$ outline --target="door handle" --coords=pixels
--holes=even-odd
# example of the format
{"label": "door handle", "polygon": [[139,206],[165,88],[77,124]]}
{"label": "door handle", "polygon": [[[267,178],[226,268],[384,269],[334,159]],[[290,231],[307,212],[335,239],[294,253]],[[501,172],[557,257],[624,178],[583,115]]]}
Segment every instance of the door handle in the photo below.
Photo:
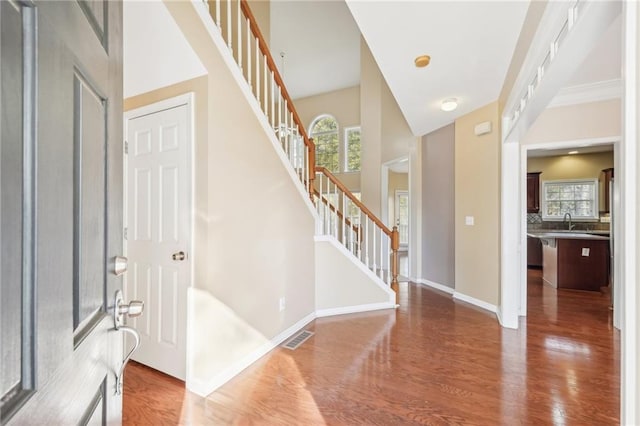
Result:
{"label": "door handle", "polygon": [[184,251],[180,251],[172,254],[172,259],[175,261],[182,261],[186,259],[186,255]]}
{"label": "door handle", "polygon": [[121,395],[123,388],[123,376],[124,370],[131,357],[140,345],[140,335],[136,329],[124,325],[124,316],[133,317],[140,316],[144,310],[144,302],[137,300],[130,301],[127,305],[124,301],[123,295],[121,290],[117,290],[115,295],[114,312],[114,326],[115,330],[120,330],[133,336],[134,340],[134,346],[127,354],[123,360],[122,364],[119,371],[116,376],[116,395]]}

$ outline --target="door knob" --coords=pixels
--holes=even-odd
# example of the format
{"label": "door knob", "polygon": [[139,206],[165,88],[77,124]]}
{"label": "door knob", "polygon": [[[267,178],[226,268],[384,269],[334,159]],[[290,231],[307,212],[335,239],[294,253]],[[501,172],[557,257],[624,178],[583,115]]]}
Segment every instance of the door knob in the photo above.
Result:
{"label": "door knob", "polygon": [[117,330],[124,325],[124,316],[133,317],[139,316],[143,313],[144,309],[144,302],[137,300],[133,300],[128,303],[124,302],[122,291],[118,290],[116,293],[114,307],[114,321],[115,329]]}
{"label": "door knob", "polygon": [[127,304],[121,303],[118,307],[118,311],[120,315],[126,315],[129,317],[135,317],[139,316],[143,313],[144,309],[144,302],[137,300],[132,300]]}
{"label": "door knob", "polygon": [[181,261],[185,260],[186,256],[186,255],[184,251],[181,251],[177,252],[172,255],[172,259],[175,261]]}

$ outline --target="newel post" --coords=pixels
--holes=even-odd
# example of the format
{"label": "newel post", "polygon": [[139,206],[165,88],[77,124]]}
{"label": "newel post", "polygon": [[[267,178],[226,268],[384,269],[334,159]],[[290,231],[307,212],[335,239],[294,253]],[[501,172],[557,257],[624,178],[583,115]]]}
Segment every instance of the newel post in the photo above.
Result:
{"label": "newel post", "polygon": [[313,204],[315,204],[314,193],[315,169],[316,165],[315,154],[315,145],[312,138],[309,139],[309,144],[307,145],[309,162],[308,167],[308,190],[310,198]]}
{"label": "newel post", "polygon": [[391,270],[392,276],[391,289],[395,292],[396,296],[396,304],[399,304],[399,294],[398,271],[398,266],[399,262],[398,258],[399,242],[399,234],[397,226],[394,226],[392,231],[391,238],[392,259],[391,260]]}

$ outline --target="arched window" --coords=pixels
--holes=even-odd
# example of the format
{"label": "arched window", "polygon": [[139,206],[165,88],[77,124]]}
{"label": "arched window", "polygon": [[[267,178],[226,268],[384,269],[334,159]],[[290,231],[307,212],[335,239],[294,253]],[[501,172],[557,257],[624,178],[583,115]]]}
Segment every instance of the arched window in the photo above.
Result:
{"label": "arched window", "polygon": [[316,165],[326,168],[333,173],[340,172],[339,144],[338,127],[337,121],[331,115],[323,115],[314,120],[310,128],[310,135],[314,140],[316,148]]}

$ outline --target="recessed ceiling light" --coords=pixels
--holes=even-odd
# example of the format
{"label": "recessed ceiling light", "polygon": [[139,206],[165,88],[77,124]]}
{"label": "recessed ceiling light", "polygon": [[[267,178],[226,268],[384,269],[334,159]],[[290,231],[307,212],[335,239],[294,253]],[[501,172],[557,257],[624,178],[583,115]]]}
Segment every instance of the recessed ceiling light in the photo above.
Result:
{"label": "recessed ceiling light", "polygon": [[441,110],[448,112],[452,111],[456,109],[458,105],[457,99],[455,98],[448,98],[443,101],[441,105]]}
{"label": "recessed ceiling light", "polygon": [[574,151],[569,151],[568,154],[572,155],[577,154],[580,152],[576,150],[572,150]]}
{"label": "recessed ceiling light", "polygon": [[429,65],[431,59],[429,55],[422,55],[417,57],[416,57],[414,61],[416,67],[421,68],[425,67]]}

